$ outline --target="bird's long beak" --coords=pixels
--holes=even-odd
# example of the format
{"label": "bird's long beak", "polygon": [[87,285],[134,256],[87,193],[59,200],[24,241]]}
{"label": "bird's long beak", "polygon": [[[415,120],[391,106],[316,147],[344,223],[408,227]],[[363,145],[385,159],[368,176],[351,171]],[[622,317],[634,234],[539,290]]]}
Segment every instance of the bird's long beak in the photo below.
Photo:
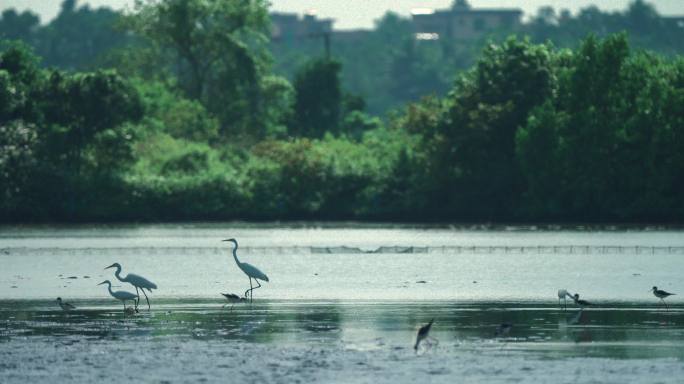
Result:
{"label": "bird's long beak", "polygon": [[235,241],[235,239],[233,238],[229,238],[231,239],[227,239],[221,240],[224,242],[231,241]]}
{"label": "bird's long beak", "polygon": [[107,283],[108,282],[104,281],[100,283],[97,285],[102,285]]}
{"label": "bird's long beak", "polygon": [[109,266],[104,269],[107,269],[115,267],[115,264],[113,264]]}

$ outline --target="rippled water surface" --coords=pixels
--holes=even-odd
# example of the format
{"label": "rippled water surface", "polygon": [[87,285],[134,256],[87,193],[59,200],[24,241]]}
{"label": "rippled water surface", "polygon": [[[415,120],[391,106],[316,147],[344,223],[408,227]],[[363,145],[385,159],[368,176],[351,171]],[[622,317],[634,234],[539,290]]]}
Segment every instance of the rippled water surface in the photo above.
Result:
{"label": "rippled water surface", "polygon": [[[652,285],[674,292],[684,292],[684,233],[677,231],[575,231],[427,229],[359,227],[337,228],[290,228],[223,225],[42,228],[3,228],[0,236],[0,382],[94,381],[209,382],[455,382],[680,382],[684,374],[684,307],[674,295],[666,308],[648,291]],[[123,264],[123,274],[134,272],[153,280],[160,287],[150,295],[152,310],[125,317],[121,307],[98,282],[113,278],[112,270],[102,269],[115,261]],[[249,286],[247,278],[237,268],[226,244],[219,240],[233,236],[240,241],[239,257],[268,273],[271,281],[255,292],[255,303],[226,306],[220,292],[243,293]],[[570,302],[567,310],[558,309],[557,288],[578,292],[595,304],[581,312]],[[431,348],[412,349],[417,327],[435,318],[431,336],[437,340]],[[59,295],[79,308],[64,314],[53,300]],[[503,323],[513,324],[509,334],[495,338],[496,327]],[[118,281],[116,289],[131,289]]]}

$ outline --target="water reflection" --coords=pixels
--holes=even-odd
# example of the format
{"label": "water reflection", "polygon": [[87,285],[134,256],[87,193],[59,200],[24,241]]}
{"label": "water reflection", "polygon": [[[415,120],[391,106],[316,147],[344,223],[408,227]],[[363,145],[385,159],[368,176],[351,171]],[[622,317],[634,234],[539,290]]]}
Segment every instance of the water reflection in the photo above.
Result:
{"label": "water reflection", "polygon": [[[29,341],[33,338],[53,338],[57,341],[71,343],[90,338],[117,340],[168,338],[181,340],[185,338],[236,341],[255,343],[336,343],[360,345],[368,344],[378,348],[386,346],[410,346],[418,326],[434,317],[435,321],[431,334],[442,342],[469,348],[505,343],[505,349],[543,352],[553,356],[598,356],[624,358],[637,357],[669,357],[684,358],[684,312],[677,310],[666,312],[625,305],[587,310],[561,311],[555,306],[546,305],[494,303],[435,303],[429,304],[383,303],[379,304],[361,303],[258,302],[252,305],[236,306],[233,310],[223,309],[219,300],[169,301],[161,302],[158,309],[127,317],[113,307],[100,307],[88,302],[79,303],[79,310],[64,313],[51,301],[0,301],[0,342],[21,338]],[[498,339],[495,332],[503,324],[511,324],[510,330]]]}

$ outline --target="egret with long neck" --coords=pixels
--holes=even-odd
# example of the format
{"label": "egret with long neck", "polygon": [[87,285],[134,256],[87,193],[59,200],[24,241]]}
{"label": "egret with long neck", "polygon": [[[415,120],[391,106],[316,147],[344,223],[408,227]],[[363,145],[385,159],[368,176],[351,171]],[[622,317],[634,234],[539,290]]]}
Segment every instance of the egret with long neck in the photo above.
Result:
{"label": "egret with long neck", "polygon": [[[231,242],[235,245],[232,252],[234,259],[237,265],[249,278],[250,285],[250,289],[245,291],[245,297],[249,296],[250,302],[252,302],[253,290],[261,287],[259,280],[268,282],[269,278],[262,272],[259,269],[252,265],[244,262],[240,262],[237,256],[238,243],[236,239],[233,238],[229,239],[221,240]],[[252,284],[252,280],[253,278],[257,285],[255,288]]]}
{"label": "egret with long neck", "polygon": [[115,276],[119,281],[124,282],[128,282],[136,288],[136,292],[138,299],[136,303],[136,309],[139,302],[139,293],[138,288],[142,291],[146,299],[148,306],[148,311],[151,307],[148,298],[145,292],[145,288],[152,293],[151,289],[157,289],[157,285],[145,278],[141,276],[131,273],[124,277],[121,277],[120,275],[122,268],[119,263],[115,263],[105,268],[105,269],[112,268],[116,268]]}
{"label": "egret with long neck", "polygon": [[118,300],[122,301],[124,308],[124,313],[126,313],[126,307],[125,303],[127,300],[131,300],[135,302],[136,299],[139,299],[139,296],[130,292],[124,291],[112,291],[111,282],[108,280],[106,280],[97,285],[108,284],[108,290],[111,296]]}

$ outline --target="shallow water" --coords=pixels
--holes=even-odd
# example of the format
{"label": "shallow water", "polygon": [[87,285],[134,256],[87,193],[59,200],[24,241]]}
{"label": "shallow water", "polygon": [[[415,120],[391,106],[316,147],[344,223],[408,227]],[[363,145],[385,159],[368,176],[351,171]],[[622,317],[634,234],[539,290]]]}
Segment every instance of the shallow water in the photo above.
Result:
{"label": "shallow water", "polygon": [[[666,311],[647,290],[653,285],[679,293],[682,287],[684,237],[678,231],[559,231],[378,228],[265,228],[194,225],[102,228],[3,228],[0,234],[0,382],[92,381],[198,382],[315,382],[455,382],[634,382],[681,382],[684,372],[684,309],[674,295]],[[117,260],[125,271],[142,274],[160,285],[151,296],[152,309],[127,317],[99,281],[113,278],[112,271],[102,269]],[[235,236],[241,242],[240,257],[267,272],[271,281],[255,292],[255,303],[224,307],[220,292],[243,293],[249,284],[234,263],[222,238]],[[581,312],[569,303],[567,312],[558,309],[557,288],[578,292],[596,305]],[[439,343],[430,348],[412,349],[416,328],[434,318],[431,334]],[[77,305],[78,310],[64,314],[53,300],[58,295]],[[505,321],[514,324],[508,336],[494,337],[496,327]]]}

